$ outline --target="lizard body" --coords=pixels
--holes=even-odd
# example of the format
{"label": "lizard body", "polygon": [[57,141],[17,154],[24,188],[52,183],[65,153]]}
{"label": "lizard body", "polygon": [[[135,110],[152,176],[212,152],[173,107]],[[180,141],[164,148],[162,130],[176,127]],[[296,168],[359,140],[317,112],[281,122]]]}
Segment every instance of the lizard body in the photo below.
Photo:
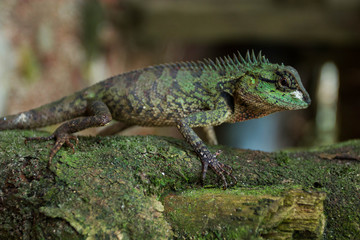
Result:
{"label": "lizard body", "polygon": [[173,63],[154,66],[125,73],[112,77],[59,100],[25,112],[0,118],[0,130],[11,129],[28,129],[42,127],[66,121],[49,137],[36,138],[30,138],[26,140],[46,140],[55,139],[55,144],[50,153],[50,161],[63,144],[68,144],[74,151],[74,145],[69,141],[75,138],[72,133],[91,127],[104,126],[113,119],[123,122],[129,125],[154,126],[176,126],[200,158],[203,166],[202,176],[204,180],[209,165],[222,180],[226,189],[227,185],[225,176],[229,175],[236,182],[235,178],[231,174],[232,169],[218,161],[215,154],[211,153],[203,142],[191,128],[196,127],[215,126],[225,122],[236,122],[261,117],[277,111],[302,109],[308,107],[310,103],[310,98],[303,86],[296,70],[293,67],[270,63],[261,53],[257,56],[248,52],[245,59],[239,53],[231,57],[217,58],[215,62],[208,59],[202,61]]}

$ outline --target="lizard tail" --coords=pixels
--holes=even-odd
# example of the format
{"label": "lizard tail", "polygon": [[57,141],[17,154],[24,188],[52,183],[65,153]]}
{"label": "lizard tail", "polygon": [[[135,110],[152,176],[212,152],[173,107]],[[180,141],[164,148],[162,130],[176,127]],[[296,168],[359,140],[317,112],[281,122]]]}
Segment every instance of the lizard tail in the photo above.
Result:
{"label": "lizard tail", "polygon": [[86,110],[87,102],[83,97],[82,94],[76,93],[74,95],[68,96],[56,101],[39,107],[28,111],[22,112],[18,114],[6,116],[0,118],[0,130],[21,129],[30,129],[48,126],[68,120],[85,114]]}

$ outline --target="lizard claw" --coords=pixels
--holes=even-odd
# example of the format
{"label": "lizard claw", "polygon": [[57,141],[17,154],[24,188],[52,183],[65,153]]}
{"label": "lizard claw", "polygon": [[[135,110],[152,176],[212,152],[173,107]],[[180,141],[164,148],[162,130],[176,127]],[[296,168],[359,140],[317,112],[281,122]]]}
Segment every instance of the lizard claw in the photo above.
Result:
{"label": "lizard claw", "polygon": [[[50,140],[55,139],[55,143],[51,150],[50,149],[49,160],[48,164],[50,167],[53,158],[60,149],[64,144],[68,145],[73,151],[74,154],[75,152],[75,147],[78,143],[79,141],[77,137],[66,133],[62,133],[58,134],[55,133],[47,137],[28,137],[25,139],[25,143],[26,145],[28,141],[46,141]],[[73,143],[72,144],[70,140],[74,140],[75,142],[75,146]]]}
{"label": "lizard claw", "polygon": [[[77,145],[79,141],[77,137],[72,135],[68,135],[65,140],[65,144],[69,146],[73,151],[74,154],[75,152],[75,146],[77,146]],[[74,140],[75,141],[75,145],[74,144],[70,142],[70,140]]]}
{"label": "lizard claw", "polygon": [[202,172],[202,182],[204,182],[206,175],[208,167],[208,166],[222,179],[223,183],[223,190],[227,189],[228,185],[228,184],[225,177],[226,175],[231,177],[232,179],[231,185],[236,185],[237,181],[237,179],[232,175],[233,169],[229,166],[218,161],[216,158],[221,152],[222,151],[218,151],[208,160],[206,160],[202,161],[203,165]]}
{"label": "lizard claw", "polygon": [[217,150],[215,153],[215,155],[216,157],[220,155],[222,152],[222,150]]}

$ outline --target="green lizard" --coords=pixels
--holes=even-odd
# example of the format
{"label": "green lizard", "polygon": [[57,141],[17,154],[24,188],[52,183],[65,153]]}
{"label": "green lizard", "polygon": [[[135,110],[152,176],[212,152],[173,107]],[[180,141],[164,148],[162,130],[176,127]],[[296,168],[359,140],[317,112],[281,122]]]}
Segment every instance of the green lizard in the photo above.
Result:
{"label": "green lizard", "polygon": [[121,74],[110,78],[56,101],[25,112],[0,118],[0,130],[13,129],[29,129],[42,127],[66,121],[61,125],[48,137],[39,137],[27,138],[26,141],[33,140],[49,140],[54,139],[55,143],[49,154],[49,164],[62,145],[66,144],[74,150],[73,140],[77,142],[77,138],[71,134],[84,129],[106,125],[113,119],[130,125],[153,126],[176,126],[200,158],[202,165],[202,180],[204,180],[209,166],[223,181],[223,187],[227,188],[226,176],[230,176],[236,185],[236,180],[233,176],[231,167],[221,163],[216,158],[217,154],[211,153],[205,144],[191,128],[195,127],[214,126],[227,122],[233,123],[261,117],[277,111],[303,109],[308,107],[311,101],[309,96],[303,86],[298,73],[293,67],[270,63],[261,53],[256,57],[253,51],[247,53],[245,59],[238,53],[230,57],[217,58],[215,62],[209,59],[195,62],[183,62],[153,66]]}

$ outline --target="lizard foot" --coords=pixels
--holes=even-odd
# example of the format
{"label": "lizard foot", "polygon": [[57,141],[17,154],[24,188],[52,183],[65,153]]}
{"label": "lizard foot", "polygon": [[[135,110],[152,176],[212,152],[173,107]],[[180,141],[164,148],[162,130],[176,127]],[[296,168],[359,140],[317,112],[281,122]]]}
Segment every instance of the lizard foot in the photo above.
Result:
{"label": "lizard foot", "polygon": [[228,184],[226,180],[226,175],[232,178],[231,186],[232,185],[236,185],[237,181],[236,177],[232,175],[233,169],[229,166],[220,162],[216,159],[216,156],[220,154],[220,152],[218,152],[213,155],[212,155],[210,159],[206,159],[202,161],[203,166],[202,171],[202,181],[203,183],[206,176],[206,175],[209,165],[211,169],[222,179],[223,183],[223,189],[225,190],[228,186]]}
{"label": "lizard foot", "polygon": [[[77,137],[66,133],[62,133],[58,134],[55,133],[47,137],[27,137],[25,140],[25,144],[29,141],[46,141],[55,139],[55,143],[51,150],[50,149],[49,160],[48,165],[50,166],[53,158],[60,149],[64,144],[68,145],[73,151],[74,154],[75,152],[75,147],[78,143],[78,139]],[[73,143],[72,144],[70,140],[74,140],[75,142],[75,146]]]}

